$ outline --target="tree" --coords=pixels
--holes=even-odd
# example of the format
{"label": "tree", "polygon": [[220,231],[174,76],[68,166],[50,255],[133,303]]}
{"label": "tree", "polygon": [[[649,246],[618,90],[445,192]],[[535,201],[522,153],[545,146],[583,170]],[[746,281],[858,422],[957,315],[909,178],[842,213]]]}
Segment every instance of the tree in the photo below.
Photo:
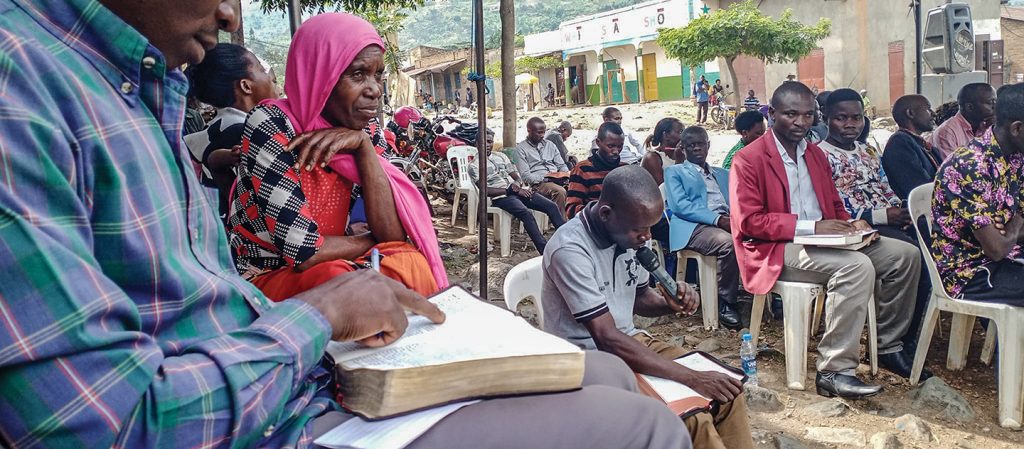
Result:
{"label": "tree", "polygon": [[[355,11],[360,10],[364,11],[385,8],[385,7],[406,8],[415,8],[423,5],[424,0],[300,0],[304,11],[309,12],[322,12],[336,10]],[[270,12],[274,11],[287,12],[287,5],[289,0],[260,0],[263,12]]]}
{"label": "tree", "polygon": [[[724,59],[729,72],[732,87],[738,90],[738,79],[734,66],[735,59],[742,54],[761,59],[765,64],[794,62],[807,55],[818,46],[818,42],[831,34],[831,20],[822,18],[814,26],[807,26],[792,18],[792,10],[787,8],[776,21],[761,13],[752,0],[731,5],[728,9],[718,10],[695,19],[684,27],[659,30],[657,41],[669,57],[679,59],[684,65],[693,67],[720,57]],[[737,105],[740,92],[734,92],[732,101]]]}
{"label": "tree", "polygon": [[241,1],[236,0],[234,5],[237,9],[237,14],[239,25],[236,31],[231,34],[231,43],[238,45],[245,46],[245,39],[244,24],[242,19],[243,15],[242,6]]}
{"label": "tree", "polygon": [[515,21],[513,0],[500,0],[501,30],[501,75],[503,122],[503,144],[506,148],[514,145],[516,138],[516,109],[515,72],[514,66],[515,60]]}

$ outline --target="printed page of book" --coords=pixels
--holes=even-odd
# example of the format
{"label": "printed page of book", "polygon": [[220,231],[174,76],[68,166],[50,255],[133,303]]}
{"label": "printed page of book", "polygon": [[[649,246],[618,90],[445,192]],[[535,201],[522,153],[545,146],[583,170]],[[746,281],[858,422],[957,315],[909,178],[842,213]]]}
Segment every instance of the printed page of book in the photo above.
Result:
{"label": "printed page of book", "polygon": [[368,369],[387,370],[444,364],[472,360],[520,356],[572,353],[580,353],[579,348],[564,340],[534,328],[524,320],[507,311],[483,302],[461,288],[455,287],[440,293],[429,299],[446,313],[446,322],[437,326],[422,316],[409,315],[409,328],[400,339],[390,345],[380,348],[368,348],[353,342],[330,342],[327,349],[337,363],[347,370]]}
{"label": "printed page of book", "polygon": [[321,446],[336,449],[401,449],[423,434],[445,417],[466,406],[479,402],[475,400],[445,405],[406,415],[378,421],[368,421],[357,416],[348,420],[316,439],[314,443]]}
{"label": "printed page of book", "polygon": [[[711,399],[704,396],[698,393],[686,385],[670,380],[653,376],[645,375],[641,375],[650,385],[659,396],[669,403],[692,397],[699,397],[711,402]],[[699,353],[692,353],[673,361],[694,371],[717,371],[728,375],[737,379],[742,379],[743,376],[724,367],[716,361],[710,359]]]}

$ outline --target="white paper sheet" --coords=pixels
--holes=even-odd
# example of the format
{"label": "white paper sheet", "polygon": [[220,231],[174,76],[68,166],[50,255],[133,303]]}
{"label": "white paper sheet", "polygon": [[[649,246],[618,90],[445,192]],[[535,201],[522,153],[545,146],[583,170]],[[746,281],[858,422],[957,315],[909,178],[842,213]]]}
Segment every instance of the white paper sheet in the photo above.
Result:
{"label": "white paper sheet", "polygon": [[474,400],[446,405],[398,417],[379,421],[367,421],[359,417],[352,418],[319,437],[314,443],[321,446],[336,449],[402,449],[439,422],[443,418],[466,406],[480,401]]}

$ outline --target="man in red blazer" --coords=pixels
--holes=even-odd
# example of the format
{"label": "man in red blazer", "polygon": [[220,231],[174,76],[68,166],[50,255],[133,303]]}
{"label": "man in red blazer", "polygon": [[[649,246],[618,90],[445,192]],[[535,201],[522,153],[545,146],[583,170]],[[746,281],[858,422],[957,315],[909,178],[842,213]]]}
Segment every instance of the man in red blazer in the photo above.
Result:
{"label": "man in red blazer", "polygon": [[798,245],[791,243],[796,235],[848,233],[871,228],[864,220],[851,220],[833,183],[830,167],[822,150],[805,139],[816,113],[814,97],[810,89],[800,83],[784,83],[773,93],[770,109],[774,122],[771,130],[735,155],[730,178],[731,224],[737,259],[745,288],[753,294],[767,294],[778,279],[822,284],[827,287],[826,328],[820,343],[816,382],[818,394],[831,397],[858,398],[873,396],[881,391],[881,386],[867,385],[854,376],[859,360],[860,336],[865,325],[868,301],[874,289],[878,310],[879,365],[908,378],[912,359],[903,353],[901,338],[908,330],[920,269],[920,255],[913,245],[883,237],[858,251]]}

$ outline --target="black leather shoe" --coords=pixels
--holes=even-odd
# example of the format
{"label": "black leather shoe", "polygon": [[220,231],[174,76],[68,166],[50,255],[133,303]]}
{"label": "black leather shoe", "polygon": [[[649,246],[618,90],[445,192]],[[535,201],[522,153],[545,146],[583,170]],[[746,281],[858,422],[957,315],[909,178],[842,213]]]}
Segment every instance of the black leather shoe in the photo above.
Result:
{"label": "black leather shoe", "polygon": [[728,304],[720,303],[719,306],[719,322],[723,327],[734,330],[740,328],[742,324],[740,314]]}
{"label": "black leather shoe", "polygon": [[[879,355],[878,366],[904,378],[909,378],[911,374],[913,358],[906,355],[904,350],[899,352]],[[933,376],[933,374],[927,370],[923,370],[919,381],[923,381]]]}
{"label": "black leather shoe", "polygon": [[855,376],[845,375],[833,372],[818,372],[816,378],[816,390],[819,395],[827,397],[840,397],[846,399],[859,399],[874,396],[878,394],[882,391],[882,386],[866,384]]}

